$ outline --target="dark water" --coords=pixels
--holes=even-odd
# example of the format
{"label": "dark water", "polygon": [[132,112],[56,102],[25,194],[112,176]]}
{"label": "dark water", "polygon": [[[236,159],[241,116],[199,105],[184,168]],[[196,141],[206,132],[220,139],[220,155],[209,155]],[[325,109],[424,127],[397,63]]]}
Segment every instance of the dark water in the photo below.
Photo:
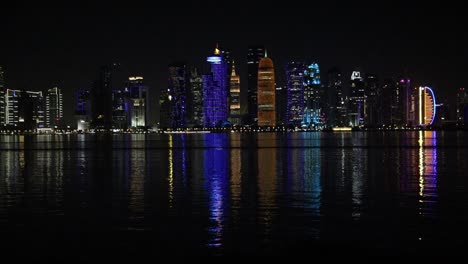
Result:
{"label": "dark water", "polygon": [[0,136],[0,235],[2,243],[0,252],[33,256],[73,256],[91,258],[96,254],[107,257],[163,255],[221,255],[228,254],[297,255],[338,254],[343,253],[362,254],[464,254],[468,231],[468,134],[463,132],[434,132],[325,133],[253,134],[93,135],[31,136]]}

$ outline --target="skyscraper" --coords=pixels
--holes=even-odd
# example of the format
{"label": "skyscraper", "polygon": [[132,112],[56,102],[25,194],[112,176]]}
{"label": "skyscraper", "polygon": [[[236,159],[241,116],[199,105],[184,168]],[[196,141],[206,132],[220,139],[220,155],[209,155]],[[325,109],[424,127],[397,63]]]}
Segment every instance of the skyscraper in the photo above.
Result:
{"label": "skyscraper", "polygon": [[366,97],[365,104],[365,113],[364,124],[369,127],[378,127],[378,101],[377,101],[379,94],[379,86],[377,76],[372,74],[367,74],[365,80],[365,93]]}
{"label": "skyscraper", "polygon": [[230,80],[230,85],[229,106],[229,121],[234,125],[240,125],[241,116],[240,101],[240,77],[236,74],[234,62],[232,65],[232,70]]}
{"label": "skyscraper", "polygon": [[216,48],[214,54],[211,56],[207,57],[207,62],[211,63],[211,74],[203,76],[203,102],[204,124],[205,127],[213,127],[222,125],[226,121],[228,120],[228,80],[226,77],[227,65],[222,54],[218,48]]}
{"label": "skyscraper", "polygon": [[144,127],[149,125],[148,115],[149,111],[149,100],[148,87],[145,86],[143,82],[144,81],[143,77],[139,76],[129,77],[126,87],[126,92],[128,97],[127,108],[128,122],[130,127]]}
{"label": "skyscraper", "polygon": [[364,118],[365,96],[365,92],[363,79],[359,71],[353,71],[351,76],[350,87],[351,96],[350,94],[350,101],[348,110],[348,114],[351,126],[360,126],[364,125]]}
{"label": "skyscraper", "polygon": [[196,127],[203,127],[203,81],[196,67],[192,67],[190,71],[189,84],[189,88],[187,100],[187,109],[189,122],[189,126]]}
{"label": "skyscraper", "polygon": [[316,62],[308,64],[304,67],[304,111],[303,115],[302,126],[309,127],[322,127],[322,122],[321,120],[322,116],[322,110],[324,107],[324,100],[323,90],[321,85],[320,72],[319,66]]}
{"label": "skyscraper", "polygon": [[275,78],[273,61],[265,55],[266,56],[259,61],[258,70],[258,93],[257,97],[258,109],[258,126],[276,126],[276,95]]}
{"label": "skyscraper", "polygon": [[328,119],[328,125],[332,127],[342,127],[348,125],[347,118],[347,112],[346,97],[343,91],[342,82],[342,75],[341,71],[337,68],[332,68],[327,72],[328,79],[327,92],[328,104],[329,106],[327,115]]}
{"label": "skyscraper", "polygon": [[77,124],[77,130],[85,131],[90,129],[90,125],[92,118],[92,114],[91,93],[89,89],[80,89],[75,92],[75,116]]}
{"label": "skyscraper", "polygon": [[409,78],[399,78],[399,79],[396,85],[395,97],[395,101],[394,103],[396,110],[395,124],[399,126],[413,125],[415,119],[411,116],[410,109],[410,104],[411,82]]}
{"label": "skyscraper", "polygon": [[169,81],[168,90],[170,98],[170,109],[171,127],[176,128],[182,128],[186,127],[187,92],[187,69],[186,65],[182,63],[178,63],[169,66]]}
{"label": "skyscraper", "polygon": [[395,82],[391,79],[385,79],[382,84],[380,96],[378,98],[378,114],[379,112],[378,122],[380,126],[392,126],[395,114],[395,108],[394,104],[396,91]]}
{"label": "skyscraper", "polygon": [[426,86],[427,87],[420,87],[418,88],[417,111],[418,125],[423,126],[428,126],[433,125],[435,119],[436,111],[436,100],[434,92],[431,88]]}
{"label": "skyscraper", "polygon": [[247,80],[248,94],[248,114],[249,118],[248,123],[255,123],[257,119],[257,92],[258,84],[257,86],[258,76],[258,65],[261,58],[265,57],[265,48],[262,46],[249,46],[248,49],[247,60],[248,66],[247,64],[248,76]]}
{"label": "skyscraper", "polygon": [[94,84],[91,95],[92,97],[92,112],[93,116],[92,121],[92,127],[100,129],[108,129],[112,128],[113,118],[113,108],[112,73],[118,65],[116,64],[101,66],[99,73],[99,78]]}
{"label": "skyscraper", "polygon": [[44,127],[44,104],[42,92],[25,91],[6,89],[5,94],[5,125],[12,128],[24,130],[32,130]]}
{"label": "skyscraper", "polygon": [[304,107],[305,109],[304,102],[304,63],[300,62],[289,62],[286,67],[287,87],[287,92],[286,123],[292,125],[296,126],[300,126],[303,119]]}
{"label": "skyscraper", "polygon": [[46,94],[45,103],[45,113],[46,119],[45,117],[46,122],[45,127],[52,128],[60,126],[63,116],[63,105],[62,92],[57,86],[48,90]]}
{"label": "skyscraper", "polygon": [[128,128],[128,124],[129,122],[127,121],[128,117],[128,98],[127,94],[124,90],[116,89],[117,90],[112,90],[112,128],[115,129],[126,129]]}
{"label": "skyscraper", "polygon": [[5,125],[5,88],[4,77],[4,73],[1,66],[0,67],[0,128]]}
{"label": "skyscraper", "polygon": [[468,125],[468,92],[465,88],[461,88],[458,90],[457,97],[457,123],[461,125]]}

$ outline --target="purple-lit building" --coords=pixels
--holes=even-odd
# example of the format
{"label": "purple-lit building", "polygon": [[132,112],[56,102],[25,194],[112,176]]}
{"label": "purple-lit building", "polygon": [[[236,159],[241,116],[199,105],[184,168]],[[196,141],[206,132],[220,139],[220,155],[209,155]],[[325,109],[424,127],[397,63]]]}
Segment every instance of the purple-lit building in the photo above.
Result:
{"label": "purple-lit building", "polygon": [[214,54],[211,56],[207,57],[207,62],[211,63],[211,73],[203,76],[203,99],[204,127],[214,127],[228,120],[229,109],[228,104],[228,90],[227,65],[223,56],[218,48],[216,48]]}

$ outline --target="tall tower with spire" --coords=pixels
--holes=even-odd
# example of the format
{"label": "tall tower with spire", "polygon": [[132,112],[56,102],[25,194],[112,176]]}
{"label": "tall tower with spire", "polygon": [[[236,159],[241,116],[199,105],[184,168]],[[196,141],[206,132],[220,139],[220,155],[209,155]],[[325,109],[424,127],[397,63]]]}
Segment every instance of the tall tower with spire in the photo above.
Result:
{"label": "tall tower with spire", "polygon": [[258,126],[276,126],[276,99],[275,78],[273,61],[267,57],[267,53],[265,50],[265,57],[259,61],[258,70],[258,93],[257,97],[258,107],[258,113],[257,111],[258,120],[257,122]]}
{"label": "tall tower with spire", "polygon": [[203,76],[203,105],[204,127],[213,127],[221,125],[228,120],[229,111],[228,110],[228,91],[227,64],[223,55],[217,45],[212,56],[207,57],[207,62],[211,63],[211,73]]}
{"label": "tall tower with spire", "polygon": [[241,114],[240,111],[240,77],[236,74],[234,60],[232,64],[232,69],[230,79],[230,86],[229,107],[229,121],[234,125],[240,125]]}

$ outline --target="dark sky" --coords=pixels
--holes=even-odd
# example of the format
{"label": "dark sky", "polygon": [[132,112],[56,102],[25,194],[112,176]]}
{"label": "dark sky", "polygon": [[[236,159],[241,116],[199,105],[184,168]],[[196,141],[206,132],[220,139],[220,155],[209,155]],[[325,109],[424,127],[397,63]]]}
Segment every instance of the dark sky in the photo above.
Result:
{"label": "dark sky", "polygon": [[398,2],[384,3],[350,3],[346,4],[330,1],[320,4],[313,1],[281,1],[277,4],[266,1],[171,1],[166,3],[158,0],[149,2],[128,1],[123,5],[112,3],[81,3],[76,1],[71,5],[49,4],[42,2],[34,4],[16,1],[8,6],[2,7],[0,19],[1,34],[0,63],[4,68],[7,87],[15,89],[44,90],[58,84],[64,91],[66,117],[71,117],[73,110],[73,91],[79,88],[88,88],[97,76],[99,66],[118,61],[122,66],[117,78],[122,80],[129,75],[143,75],[152,92],[152,120],[156,120],[155,101],[160,89],[167,86],[167,65],[176,61],[186,61],[189,65],[206,66],[205,59],[212,51],[216,42],[231,50],[241,75],[241,82],[246,80],[246,54],[248,45],[262,44],[266,46],[275,64],[278,84],[284,85],[284,65],[288,60],[309,59],[318,61],[323,74],[333,65],[341,68],[347,80],[354,67],[359,67],[363,73],[375,73],[382,79],[406,73],[413,79],[413,85],[431,85],[440,97],[454,99],[457,88],[468,86],[468,36],[466,10],[460,5],[405,4]]}

